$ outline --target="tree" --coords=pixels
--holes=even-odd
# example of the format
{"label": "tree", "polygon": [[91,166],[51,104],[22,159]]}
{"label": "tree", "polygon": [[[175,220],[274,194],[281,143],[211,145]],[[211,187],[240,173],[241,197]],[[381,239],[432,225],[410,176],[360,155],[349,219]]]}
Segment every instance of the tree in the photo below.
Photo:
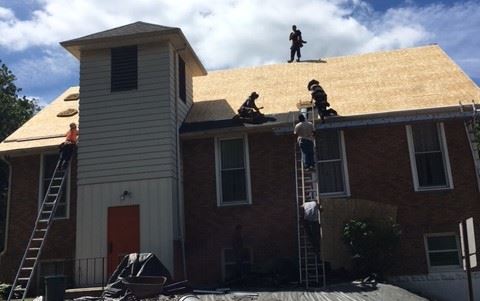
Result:
{"label": "tree", "polygon": [[[24,96],[19,96],[21,89],[17,87],[14,83],[16,79],[15,75],[0,60],[1,65],[0,68],[0,141],[2,141],[29,119],[37,112],[40,110],[35,99],[30,99]],[[6,218],[6,200],[8,185],[8,176],[9,172],[7,164],[0,160],[0,251],[2,251],[4,247],[5,224]]]}

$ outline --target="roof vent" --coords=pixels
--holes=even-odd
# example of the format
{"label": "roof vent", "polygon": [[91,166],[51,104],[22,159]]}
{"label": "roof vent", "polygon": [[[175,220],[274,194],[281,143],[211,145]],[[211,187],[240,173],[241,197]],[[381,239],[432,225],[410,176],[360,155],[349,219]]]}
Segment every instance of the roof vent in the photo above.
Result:
{"label": "roof vent", "polygon": [[74,101],[79,99],[79,93],[74,93],[69,95],[63,100],[66,101]]}
{"label": "roof vent", "polygon": [[78,110],[71,108],[68,109],[63,111],[57,114],[57,117],[68,117],[76,115],[78,112]]}

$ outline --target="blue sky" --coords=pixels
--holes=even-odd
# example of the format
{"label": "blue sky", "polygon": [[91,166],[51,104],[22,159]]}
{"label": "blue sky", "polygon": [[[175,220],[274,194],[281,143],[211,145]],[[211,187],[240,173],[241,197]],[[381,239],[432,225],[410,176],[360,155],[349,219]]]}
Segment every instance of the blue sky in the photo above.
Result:
{"label": "blue sky", "polygon": [[289,49],[288,35],[292,24],[298,25],[308,43],[302,50],[304,58],[320,58],[418,46],[438,43],[455,62],[479,85],[480,81],[480,0],[461,1],[407,0],[234,0],[182,0],[180,6],[175,2],[163,0],[146,0],[122,1],[120,6],[117,0],[0,0],[0,59],[18,76],[17,84],[26,96],[38,98],[44,106],[69,86],[78,85],[79,62],[60,46],[59,42],[133,22],[142,21],[181,28],[208,70],[222,69],[285,62],[288,57]]}

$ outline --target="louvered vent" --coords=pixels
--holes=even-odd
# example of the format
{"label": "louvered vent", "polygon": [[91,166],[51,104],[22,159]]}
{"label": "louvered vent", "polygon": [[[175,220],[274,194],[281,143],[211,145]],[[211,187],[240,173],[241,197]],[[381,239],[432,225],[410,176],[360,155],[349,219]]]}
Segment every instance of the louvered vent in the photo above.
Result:
{"label": "louvered vent", "polygon": [[138,76],[137,75],[137,68],[138,64],[137,59],[137,46],[130,46],[126,47],[111,48],[111,92],[133,90],[137,89]]}

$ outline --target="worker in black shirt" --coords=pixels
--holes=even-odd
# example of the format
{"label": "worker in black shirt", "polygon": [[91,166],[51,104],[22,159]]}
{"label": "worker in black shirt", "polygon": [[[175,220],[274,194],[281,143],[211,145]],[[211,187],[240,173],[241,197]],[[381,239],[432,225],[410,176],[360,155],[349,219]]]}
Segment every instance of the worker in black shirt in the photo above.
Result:
{"label": "worker in black shirt", "polygon": [[290,50],[291,48],[291,54],[290,58],[289,63],[293,62],[296,53],[297,57],[297,62],[299,62],[301,57],[301,53],[300,48],[303,47],[303,44],[308,43],[302,39],[302,35],[300,30],[297,29],[296,25],[292,25],[292,31],[290,34],[289,40],[290,40],[292,44],[291,45]]}

